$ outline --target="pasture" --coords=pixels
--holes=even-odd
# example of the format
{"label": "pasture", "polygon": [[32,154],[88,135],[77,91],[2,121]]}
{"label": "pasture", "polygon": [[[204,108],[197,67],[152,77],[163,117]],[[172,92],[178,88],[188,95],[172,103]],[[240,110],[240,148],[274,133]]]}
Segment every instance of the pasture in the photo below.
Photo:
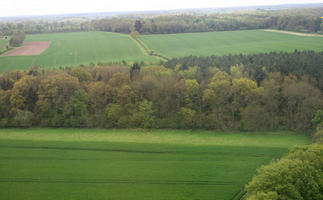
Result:
{"label": "pasture", "polygon": [[7,41],[9,40],[7,40],[0,38],[0,52],[4,49],[3,46],[4,45],[9,42]]}
{"label": "pasture", "polygon": [[51,42],[49,48],[39,55],[29,56],[0,56],[0,73],[14,69],[18,69],[25,70],[32,66],[55,67],[75,66],[82,64],[88,65],[88,64],[92,63],[96,64],[100,62],[119,62],[123,60],[128,61],[155,61],[156,59],[145,54],[141,48],[130,36],[122,34],[102,32],[73,32],[71,33],[59,33],[41,34],[27,35],[25,42],[42,42],[47,41]]}
{"label": "pasture", "polygon": [[138,38],[146,44],[146,46],[150,49],[169,58],[187,56],[191,55],[200,56],[218,55],[219,56],[230,54],[241,54],[262,53],[276,51],[293,52],[295,49],[300,50],[306,50],[323,51],[323,37],[317,37],[299,36],[276,32],[270,32],[262,30],[249,30],[247,31],[234,31],[216,32],[194,33],[175,34],[153,35],[143,35]]}
{"label": "pasture", "polygon": [[153,200],[166,199],[170,200],[191,199],[215,200],[213,199],[230,200],[235,196],[251,178],[257,169],[262,165],[282,156],[288,148],[297,145],[304,145],[310,143],[310,138],[288,132],[248,133],[217,133],[210,131],[195,131],[157,130],[153,131],[133,130],[70,129],[0,129],[0,199],[16,200],[20,199],[29,200],[54,200],[58,199],[79,200],[107,200],[131,200]]}

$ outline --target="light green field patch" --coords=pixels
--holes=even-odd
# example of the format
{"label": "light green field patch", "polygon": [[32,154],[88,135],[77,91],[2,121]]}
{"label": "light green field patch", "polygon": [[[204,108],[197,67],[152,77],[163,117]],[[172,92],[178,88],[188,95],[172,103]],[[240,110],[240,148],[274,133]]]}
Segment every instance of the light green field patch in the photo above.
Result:
{"label": "light green field patch", "polygon": [[170,58],[175,57],[180,57],[192,55],[199,56],[217,55],[218,56],[230,54],[241,54],[262,53],[274,51],[278,52],[282,51],[287,52],[293,52],[295,49],[300,50],[306,50],[323,51],[323,37],[307,37],[292,35],[276,32],[268,32],[261,30],[250,30],[246,31],[233,31],[217,32],[195,33],[175,34],[153,35],[146,35],[138,37],[151,49]]}
{"label": "light green field patch", "polygon": [[43,34],[27,35],[25,42],[26,41],[51,41],[51,44],[49,48],[41,54],[36,56],[22,56],[0,57],[0,73],[13,69],[27,69],[32,66],[56,67],[75,66],[80,64],[84,64],[86,65],[92,63],[96,64],[99,62],[105,63],[106,62],[119,62],[123,60],[128,61],[156,61],[156,59],[147,55],[145,55],[136,42],[131,39],[130,36],[116,33],[98,32],[76,32],[74,33],[59,33]]}
{"label": "light green field patch", "polygon": [[4,39],[0,38],[0,51],[4,50],[3,49],[3,45],[7,43],[8,43],[8,41]]}
{"label": "light green field patch", "polygon": [[231,200],[251,178],[255,172],[260,166],[280,157],[287,152],[287,148],[292,146],[308,144],[310,141],[307,137],[286,132],[266,133],[216,133],[209,131],[174,131],[160,130],[152,131],[128,130],[56,129],[0,129],[0,197],[4,199],[17,200],[54,200],[58,199],[79,200],[152,200],[170,200],[195,199],[212,200],[216,199]]}

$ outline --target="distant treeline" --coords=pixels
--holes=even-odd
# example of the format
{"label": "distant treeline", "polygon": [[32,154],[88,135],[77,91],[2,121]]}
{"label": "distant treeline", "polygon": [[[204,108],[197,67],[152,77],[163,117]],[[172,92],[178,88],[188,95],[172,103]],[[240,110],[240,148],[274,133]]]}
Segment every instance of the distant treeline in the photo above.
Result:
{"label": "distant treeline", "polygon": [[59,21],[44,21],[40,20],[34,21],[32,20],[22,21],[18,23],[6,23],[0,24],[0,32],[5,35],[10,35],[17,30],[24,31],[29,34],[34,33],[66,32],[79,31],[102,31],[124,33],[128,34],[133,31],[137,31],[142,34],[157,34],[178,33],[201,32],[224,31],[256,29],[276,29],[303,32],[323,33],[323,26],[321,16],[323,16],[323,8],[310,8],[306,9],[294,9],[274,11],[264,11],[236,12],[223,14],[199,15],[187,15],[183,14],[173,15],[146,16],[118,17],[111,18],[90,20],[78,19],[67,19]]}
{"label": "distant treeline", "polygon": [[[140,66],[136,64],[129,66],[76,67],[64,69],[45,69],[32,68],[26,72],[18,71],[12,71],[0,76],[0,127],[26,127],[33,126],[56,127],[93,127],[116,128],[167,128],[237,130],[275,130],[279,129],[298,130],[308,130],[313,128],[312,120],[317,112],[323,108],[323,99],[322,90],[318,89],[317,74],[322,74],[322,53],[308,52],[296,52],[290,54],[284,53],[278,54],[274,53],[248,56],[226,57],[219,57],[217,63],[204,65],[197,63],[175,64],[165,63],[165,66]],[[267,57],[271,62],[259,63],[258,59]],[[261,69],[261,78],[257,77],[255,72]],[[202,61],[209,58],[195,58]],[[245,65],[243,60],[250,60]],[[310,67],[313,71],[307,71]]]}

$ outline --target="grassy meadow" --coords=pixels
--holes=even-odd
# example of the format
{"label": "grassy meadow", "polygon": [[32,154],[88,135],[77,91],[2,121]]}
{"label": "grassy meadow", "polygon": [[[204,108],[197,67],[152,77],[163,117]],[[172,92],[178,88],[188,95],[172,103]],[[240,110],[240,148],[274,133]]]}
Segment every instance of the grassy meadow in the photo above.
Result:
{"label": "grassy meadow", "polygon": [[230,54],[241,54],[261,53],[275,51],[291,52],[295,50],[308,50],[323,51],[323,37],[311,37],[299,36],[276,32],[268,32],[261,30],[249,30],[245,31],[234,31],[216,32],[194,33],[174,34],[152,35],[144,35],[139,37],[146,45],[150,49],[169,58],[193,55],[200,56],[219,55],[218,56]]}
{"label": "grassy meadow", "polygon": [[50,47],[41,54],[36,56],[0,56],[0,73],[14,69],[20,69],[22,70],[27,69],[31,66],[42,66],[46,67],[61,66],[73,66],[81,64],[86,64],[102,62],[114,62],[123,60],[128,61],[155,61],[156,59],[145,54],[141,48],[129,35],[103,32],[73,32],[71,33],[59,33],[41,34],[27,35],[25,42],[26,41],[51,41]]}
{"label": "grassy meadow", "polygon": [[90,129],[0,129],[0,199],[49,200],[55,199],[83,200],[81,199],[105,200],[124,199],[153,200],[166,199],[170,200],[191,199],[201,199],[205,200],[214,199],[229,200],[233,198],[251,178],[257,169],[262,165],[282,156],[291,146],[310,144],[310,139],[304,136],[286,132],[248,133],[218,133],[210,131],[187,131],[165,130],[146,131],[140,130],[112,130]]}
{"label": "grassy meadow", "polygon": [[0,38],[0,51],[4,50],[3,49],[3,45],[9,42],[7,41],[9,40],[7,40]]}

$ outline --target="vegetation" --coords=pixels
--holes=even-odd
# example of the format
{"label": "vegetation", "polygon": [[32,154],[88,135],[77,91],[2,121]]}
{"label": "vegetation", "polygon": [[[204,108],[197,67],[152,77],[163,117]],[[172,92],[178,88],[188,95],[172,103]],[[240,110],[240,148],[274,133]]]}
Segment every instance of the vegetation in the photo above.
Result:
{"label": "vegetation", "polygon": [[7,48],[3,48],[3,44],[4,46],[7,42],[8,44],[8,41],[4,39],[3,40],[0,36],[0,52],[6,49]]}
{"label": "vegetation", "polygon": [[112,199],[138,199],[143,200],[158,199],[202,199],[209,200],[217,198],[225,200],[232,199],[250,179],[255,170],[261,165],[268,163],[272,159],[276,159],[286,152],[289,147],[296,145],[304,145],[310,142],[309,138],[287,132],[271,133],[217,133],[206,131],[172,131],[162,130],[154,131],[124,130],[76,129],[0,129],[0,156],[2,161],[0,167],[0,196],[5,199],[42,200],[63,199],[78,200],[89,199],[104,200],[108,197]]}
{"label": "vegetation", "polygon": [[[208,60],[230,61],[231,66],[226,68],[228,62],[218,63],[220,67],[200,65],[205,66],[179,64],[172,68],[173,60],[165,63],[166,68],[162,66],[141,66],[134,64],[131,69],[121,66],[99,67],[76,67],[63,70],[44,70],[33,68],[26,72],[18,71],[13,71],[0,76],[0,112],[1,127],[21,126],[70,127],[90,127],[123,128],[131,127],[146,128],[216,129],[227,130],[277,130],[281,129],[296,130],[311,130],[315,125],[312,120],[317,112],[323,108],[322,88],[319,87],[322,80],[322,76],[317,79],[317,74],[322,74],[321,63],[321,53],[307,52],[295,52],[291,54],[277,54],[228,57],[213,57]],[[258,67],[257,61],[265,57],[269,67]],[[290,61],[297,57],[302,58],[301,64],[297,64],[298,60]],[[242,60],[249,60],[246,68],[243,64]],[[202,63],[206,58],[194,60]],[[232,63],[234,57],[238,63]]]}
{"label": "vegetation", "polygon": [[51,43],[50,47],[40,55],[34,56],[6,56],[0,57],[0,73],[15,69],[20,69],[25,70],[30,67],[37,66],[49,67],[72,66],[80,65],[81,64],[88,65],[92,63],[94,65],[106,62],[121,62],[122,60],[127,61],[154,61],[158,60],[153,57],[146,55],[143,50],[141,50],[139,46],[130,36],[113,33],[93,32],[79,32],[77,33],[65,33],[49,34],[27,35],[26,41],[50,41]]}
{"label": "vegetation", "polygon": [[261,30],[253,30],[251,31],[240,31],[222,32],[200,33],[175,34],[155,35],[145,35],[139,36],[139,39],[143,41],[148,48],[169,58],[180,57],[192,55],[197,56],[208,56],[215,55],[219,56],[223,55],[234,54],[268,53],[273,51],[278,52],[282,51],[285,52],[293,52],[295,49],[300,50],[308,50],[323,51],[323,37],[306,37],[291,35],[280,33],[268,32]]}
{"label": "vegetation", "polygon": [[19,32],[14,33],[10,39],[9,44],[14,47],[18,47],[21,46],[25,39],[25,35],[24,32],[19,31]]}
{"label": "vegetation", "polygon": [[159,14],[109,17],[101,19],[81,19],[70,18],[59,20],[44,20],[36,19],[32,20],[28,19],[17,22],[9,22],[0,24],[0,31],[7,35],[11,35],[14,30],[20,30],[29,33],[69,32],[84,31],[102,31],[124,33],[130,33],[135,30],[142,34],[158,34],[181,33],[202,32],[225,31],[253,29],[275,29],[296,31],[303,32],[312,32],[323,33],[323,28],[320,17],[323,16],[323,8],[319,7],[318,8],[296,9],[287,9],[271,11],[261,10],[245,12],[247,11],[210,14],[206,13],[196,13],[194,14],[180,13],[164,15]]}
{"label": "vegetation", "polygon": [[174,69],[178,68],[184,70],[191,66],[196,66],[201,76],[199,82],[207,76],[210,68],[215,66],[221,70],[231,74],[231,67],[233,66],[242,64],[245,72],[249,76],[259,84],[268,76],[268,73],[279,72],[284,75],[292,74],[297,76],[298,79],[306,78],[314,85],[322,90],[323,90],[323,72],[321,64],[323,61],[323,52],[317,53],[310,51],[300,52],[295,50],[293,53],[277,53],[275,52],[259,54],[253,54],[245,56],[241,55],[214,56],[204,57],[191,56],[180,58],[175,58],[162,64],[167,68]]}
{"label": "vegetation", "polygon": [[323,172],[323,145],[311,145],[311,146],[293,149],[285,156],[277,162],[274,162],[267,166],[263,167],[258,171],[258,175],[247,185],[248,197],[247,199],[253,200],[266,199],[278,200],[283,199],[313,199],[317,200],[323,198],[323,186],[322,182]]}

